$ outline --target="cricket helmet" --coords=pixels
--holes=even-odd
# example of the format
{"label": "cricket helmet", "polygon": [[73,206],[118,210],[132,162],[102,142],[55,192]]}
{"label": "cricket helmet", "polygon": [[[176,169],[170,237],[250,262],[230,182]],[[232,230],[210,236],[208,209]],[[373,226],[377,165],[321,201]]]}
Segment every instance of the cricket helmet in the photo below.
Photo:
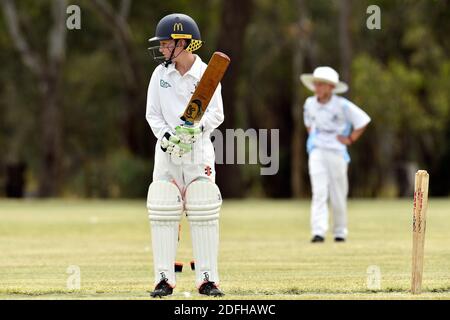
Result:
{"label": "cricket helmet", "polygon": [[166,16],[161,19],[157,25],[156,29],[155,36],[148,40],[151,42],[174,39],[175,40],[179,39],[183,39],[187,40],[188,44],[185,50],[192,52],[198,50],[202,45],[201,35],[198,27],[195,21],[189,16],[184,14],[178,13],[174,13]]}

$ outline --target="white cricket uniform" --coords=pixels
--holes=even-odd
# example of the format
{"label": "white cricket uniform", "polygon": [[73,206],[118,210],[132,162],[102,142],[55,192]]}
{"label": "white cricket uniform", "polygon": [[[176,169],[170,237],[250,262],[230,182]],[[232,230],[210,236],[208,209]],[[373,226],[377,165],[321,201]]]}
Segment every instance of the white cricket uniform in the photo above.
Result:
{"label": "white cricket uniform", "polygon": [[350,159],[346,146],[337,139],[337,135],[349,136],[352,130],[357,130],[367,125],[371,120],[367,114],[352,102],[341,96],[333,95],[327,103],[323,104],[319,103],[316,96],[308,97],[304,105],[304,123],[310,130],[307,142],[307,149],[309,156],[308,165],[312,191],[311,220],[311,228],[312,234],[324,237],[328,229],[328,210],[327,201],[330,200],[334,218],[334,225],[333,232],[335,237],[346,238],[348,233],[347,224],[347,209],[346,202],[348,191],[348,183],[347,170]]}
{"label": "white cricket uniform", "polygon": [[[222,201],[219,190],[215,184],[215,154],[210,135],[224,120],[221,86],[217,88],[200,122],[203,129],[202,136],[192,145],[192,151],[180,157],[166,153],[160,147],[161,139],[166,132],[174,133],[176,127],[184,122],[180,119],[207,66],[196,54],[195,61],[189,71],[182,76],[176,69],[174,63],[166,67],[159,65],[152,74],[148,90],[146,118],[158,141],[155,147],[155,160],[153,174],[153,181],[149,188],[149,194],[147,203],[151,225],[155,280],[155,285],[165,279],[171,287],[175,287],[176,279],[174,268],[179,231],[179,223],[183,212],[185,211],[190,224],[195,264],[195,275],[197,288],[207,280],[219,284],[218,263],[219,227],[219,212]],[[167,182],[174,182],[180,193],[175,192]],[[206,182],[206,178],[213,183]]]}
{"label": "white cricket uniform", "polygon": [[161,139],[166,132],[175,133],[175,127],[184,123],[180,119],[201,77],[207,66],[198,55],[194,55],[195,61],[190,70],[182,76],[176,69],[174,64],[170,64],[167,68],[160,64],[152,74],[148,90],[146,113],[146,118],[152,130],[158,141],[155,147],[155,160],[153,174],[153,181],[166,180],[175,182],[182,193],[187,185],[199,177],[207,178],[215,183],[215,157],[213,145],[210,139],[211,132],[224,121],[223,104],[221,94],[221,85],[218,86],[199,124],[204,127],[202,137],[194,144],[192,151],[179,158],[163,152],[160,146]]}

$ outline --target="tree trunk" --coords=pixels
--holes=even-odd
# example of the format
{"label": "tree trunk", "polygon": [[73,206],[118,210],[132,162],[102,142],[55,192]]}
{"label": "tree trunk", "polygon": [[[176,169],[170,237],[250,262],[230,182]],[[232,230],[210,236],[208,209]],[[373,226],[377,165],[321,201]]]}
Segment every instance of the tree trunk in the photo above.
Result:
{"label": "tree trunk", "polygon": [[43,108],[41,116],[41,128],[42,132],[41,139],[42,165],[39,178],[39,188],[38,192],[40,197],[49,197],[58,195],[61,182],[62,168],[62,129],[61,127],[60,96],[59,92],[60,88],[60,81],[59,76],[49,75],[48,79],[43,79],[41,83],[43,99]]}
{"label": "tree trunk", "polygon": [[60,192],[60,188],[63,172],[62,159],[63,148],[62,137],[62,116],[61,111],[62,97],[61,93],[62,71],[62,67],[65,60],[66,20],[66,0],[54,1],[52,5],[53,25],[49,35],[48,60],[44,73],[40,79],[41,85],[40,85],[43,98],[42,123],[42,144],[43,160],[40,179],[39,180],[39,196],[44,197],[57,196]]}
{"label": "tree trunk", "polygon": [[305,194],[304,163],[306,158],[305,149],[305,129],[303,123],[302,111],[303,104],[301,100],[300,91],[302,84],[299,78],[303,71],[306,47],[308,46],[309,36],[307,13],[304,0],[296,0],[298,16],[295,26],[294,38],[293,67],[293,80],[294,84],[292,108],[293,127],[291,149],[291,181],[292,197],[299,198]]}
{"label": "tree trunk", "polygon": [[13,42],[22,59],[25,66],[36,76],[42,99],[41,128],[40,137],[42,147],[41,152],[41,171],[40,169],[38,192],[39,196],[44,197],[54,196],[58,195],[62,172],[62,140],[61,136],[62,132],[62,117],[60,109],[61,99],[61,73],[62,66],[65,60],[66,38],[66,11],[67,5],[66,0],[53,1],[51,7],[53,24],[48,35],[48,50],[46,58],[40,56],[36,48],[32,48],[21,30],[15,2],[11,0],[1,0],[1,4],[3,9],[7,26]]}
{"label": "tree trunk", "polygon": [[351,67],[352,51],[351,38],[350,27],[351,11],[351,7],[350,0],[339,0],[339,45],[340,49],[341,79],[350,84],[351,76]]}
{"label": "tree trunk", "polygon": [[[225,76],[222,82],[222,93],[224,105],[225,120],[220,129],[225,136],[225,129],[236,129],[236,88],[243,54],[242,50],[245,36],[246,29],[250,21],[253,5],[253,1],[228,0],[223,2],[221,17],[221,29],[218,38],[217,50],[222,51],[231,57],[231,63]],[[243,184],[239,166],[235,164],[224,164],[222,165],[217,165],[217,182],[224,197],[243,197]],[[223,149],[224,160],[226,157],[226,148]]]}
{"label": "tree trunk", "polygon": [[21,162],[15,162],[6,164],[6,181],[5,185],[6,197],[11,198],[21,198],[24,196],[25,182],[25,173],[26,167],[25,163]]}
{"label": "tree trunk", "polygon": [[132,36],[127,19],[132,0],[122,0],[120,3],[120,8],[116,11],[108,1],[102,0],[92,0],[91,5],[102,18],[116,40],[118,53],[120,58],[120,66],[124,77],[125,101],[125,105],[120,122],[123,142],[132,154],[144,155],[149,152],[150,145],[147,139],[141,139],[147,126],[144,118],[146,103],[145,96],[146,88],[144,84],[142,71],[136,56],[135,50],[133,46]]}

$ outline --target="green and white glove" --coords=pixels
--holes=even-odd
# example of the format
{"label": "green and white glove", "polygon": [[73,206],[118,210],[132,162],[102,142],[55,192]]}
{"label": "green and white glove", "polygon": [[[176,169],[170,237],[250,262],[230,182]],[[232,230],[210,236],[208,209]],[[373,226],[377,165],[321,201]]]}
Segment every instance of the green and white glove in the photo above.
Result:
{"label": "green and white glove", "polygon": [[183,143],[179,137],[168,132],[166,132],[162,138],[161,141],[161,148],[164,152],[180,157],[190,152],[192,148],[190,144]]}
{"label": "green and white glove", "polygon": [[203,130],[201,129],[203,128],[198,125],[190,126],[184,125],[180,125],[175,128],[176,134],[176,136],[180,138],[181,142],[186,144],[190,144],[190,145],[194,143],[198,140],[201,135]]}

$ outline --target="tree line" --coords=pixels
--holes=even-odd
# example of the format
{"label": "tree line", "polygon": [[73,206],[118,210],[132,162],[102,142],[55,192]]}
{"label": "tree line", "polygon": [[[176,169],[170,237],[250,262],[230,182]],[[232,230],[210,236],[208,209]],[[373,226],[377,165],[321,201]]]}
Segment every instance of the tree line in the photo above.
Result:
{"label": "tree line", "polygon": [[[448,196],[450,188],[450,113],[450,38],[450,4],[449,0],[433,1],[279,0],[132,1],[82,0],[68,2],[64,0],[0,0],[0,59],[4,62],[0,71],[0,196],[81,197],[145,197],[151,178],[155,139],[144,117],[148,81],[156,66],[146,49],[159,19],[172,12],[183,12],[193,17],[199,25],[205,44],[198,53],[206,62],[215,50],[226,52],[233,60],[222,82],[225,118],[221,131],[232,128],[280,129],[279,174],[261,177],[258,165],[217,165],[217,181],[224,197],[304,197],[310,194],[305,146],[306,136],[302,114],[303,101],[311,94],[300,84],[299,74],[312,71],[317,65],[331,65],[351,87],[346,96],[364,109],[373,119],[362,139],[350,149],[350,195],[359,197],[410,196],[414,173],[418,167],[430,171],[430,194],[437,196]],[[68,5],[79,5],[81,14],[81,30],[68,30],[66,26]],[[367,9],[371,4],[380,7],[381,29],[367,29]]]}

